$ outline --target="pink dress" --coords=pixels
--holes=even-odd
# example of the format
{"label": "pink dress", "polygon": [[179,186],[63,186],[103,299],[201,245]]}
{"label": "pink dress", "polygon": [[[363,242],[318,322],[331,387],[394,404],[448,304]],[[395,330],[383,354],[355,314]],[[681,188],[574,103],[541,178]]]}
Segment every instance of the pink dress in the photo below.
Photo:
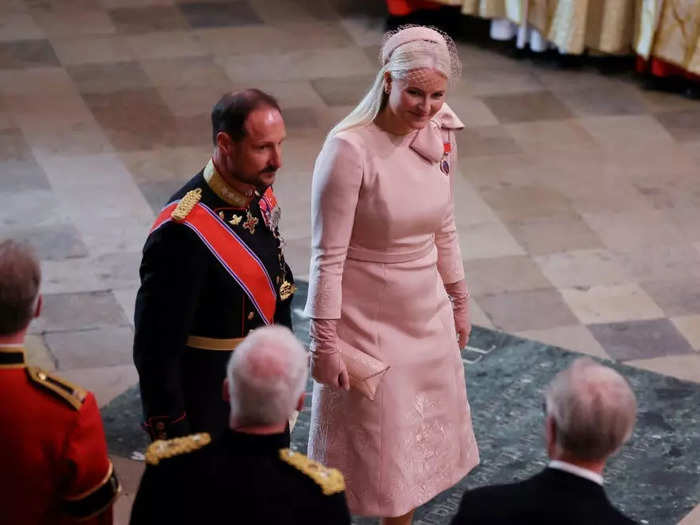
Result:
{"label": "pink dress", "polygon": [[[451,305],[442,284],[462,280],[464,274],[453,214],[451,178],[455,171],[456,152],[453,131],[464,126],[445,104],[426,129],[403,136],[391,135],[372,124],[341,132],[327,142],[316,160],[312,186],[312,251],[307,316],[338,320],[338,338],[390,365],[372,402],[356,391],[337,391],[315,382],[314,386],[308,455],[322,463],[340,469],[345,476],[347,501],[353,514],[369,516],[399,516],[420,505],[461,480],[480,461],[472,427],[461,356],[458,348]],[[444,174],[439,165],[447,159],[450,175]],[[451,153],[446,154],[444,142],[451,144]]]}

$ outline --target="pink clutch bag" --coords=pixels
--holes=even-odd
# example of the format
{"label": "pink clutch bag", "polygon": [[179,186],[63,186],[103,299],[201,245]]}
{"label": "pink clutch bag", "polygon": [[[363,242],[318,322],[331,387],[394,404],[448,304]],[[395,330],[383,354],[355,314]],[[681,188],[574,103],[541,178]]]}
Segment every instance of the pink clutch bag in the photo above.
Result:
{"label": "pink clutch bag", "polygon": [[376,391],[384,374],[389,370],[390,366],[375,358],[338,339],[339,348],[350,378],[350,386],[372,401],[375,399]]}

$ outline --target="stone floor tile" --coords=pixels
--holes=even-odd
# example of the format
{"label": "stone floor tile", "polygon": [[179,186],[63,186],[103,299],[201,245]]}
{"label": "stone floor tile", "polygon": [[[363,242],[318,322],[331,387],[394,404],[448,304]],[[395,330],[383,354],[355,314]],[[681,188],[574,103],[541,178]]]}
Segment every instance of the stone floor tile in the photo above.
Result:
{"label": "stone floor tile", "polygon": [[155,181],[174,181],[181,186],[199,171],[203,169],[211,154],[211,147],[180,147],[178,148],[164,148],[146,151],[122,152],[118,156],[136,183],[141,183]]}
{"label": "stone floor tile", "polygon": [[159,86],[158,92],[170,112],[176,117],[188,117],[200,115],[210,112],[216,102],[228,91],[234,91],[234,89],[223,89],[219,86],[177,87],[167,86]]}
{"label": "stone floor tile", "polygon": [[103,407],[126,390],[138,383],[138,374],[132,363],[119,366],[108,366],[93,368],[63,369],[59,372],[61,376],[80,385],[82,387],[93,392],[98,402],[98,406]]}
{"label": "stone floor tile", "polygon": [[[258,54],[262,52],[260,42],[265,42],[264,52],[268,54],[285,53],[301,50],[332,49],[344,48],[352,45],[352,40],[339,24],[333,23],[326,23],[322,24],[305,22],[301,23],[292,22],[281,25],[255,25],[220,28],[203,29],[193,32],[199,37],[210,53],[216,56],[230,56],[235,49],[235,54]],[[288,76],[282,75],[277,78],[283,80],[291,80]],[[321,72],[310,78],[323,77],[325,73]],[[370,61],[373,65],[376,61],[376,55]],[[298,38],[301,33],[306,38]]]}
{"label": "stone floor tile", "polygon": [[323,77],[310,80],[313,88],[319,95],[325,104],[329,106],[357,105],[367,92],[374,81],[374,75],[358,75],[338,78],[334,77]]}
{"label": "stone floor tile", "polygon": [[665,280],[672,276],[687,278],[694,276],[700,280],[700,258],[692,246],[685,243],[678,243],[674,244],[659,244],[652,247],[642,247],[614,252],[618,261],[635,281],[652,281]]}
{"label": "stone floor tile", "polygon": [[179,6],[184,16],[193,28],[223,27],[262,24],[263,20],[258,15],[251,7],[249,3],[245,1],[235,1],[226,3],[214,2],[195,2],[181,3]]}
{"label": "stone floor tile", "polygon": [[481,98],[501,123],[513,123],[549,120],[561,120],[573,117],[572,112],[554,95],[547,91],[487,96]]}
{"label": "stone floor tile", "polygon": [[[325,22],[334,22],[339,20],[339,16],[336,10],[329,3],[312,0],[257,0],[248,2],[251,8],[265,24],[276,25],[284,24],[290,22],[312,22],[316,23]],[[359,46],[364,40],[360,39],[356,41]]]}
{"label": "stone floor tile", "polygon": [[170,6],[176,3],[175,0],[100,0],[100,4],[106,9],[142,7],[151,6]]}
{"label": "stone floor tile", "polygon": [[613,90],[603,86],[590,87],[558,93],[559,98],[577,115],[581,116],[596,115],[635,115],[647,113],[648,107],[637,87],[623,85]]}
{"label": "stone floor tile", "polygon": [[508,71],[492,68],[474,68],[466,71],[456,89],[465,94],[475,96],[518,95],[523,93],[538,92],[542,91],[543,86],[532,73],[525,71]]}
{"label": "stone floor tile", "polygon": [[693,349],[700,350],[700,315],[689,315],[687,316],[683,316],[671,318],[671,320],[676,327],[688,341]]}
{"label": "stone floor tile", "polygon": [[[129,326],[117,326],[81,331],[53,332],[45,334],[46,342],[57,362],[57,368],[61,371],[65,370],[73,372],[78,369],[88,369],[126,365],[131,366],[132,360],[133,332]],[[94,384],[99,385],[99,381]]]}
{"label": "stone floor tile", "polygon": [[348,48],[307,50],[271,55],[256,54],[244,55],[235,55],[227,57],[218,57],[217,61],[224,67],[229,77],[235,82],[239,82],[243,79],[248,79],[248,82],[258,82],[274,80],[329,77],[343,77],[352,75],[371,74],[375,72],[375,66],[359,49],[347,47]]}
{"label": "stone floor tile", "polygon": [[618,251],[630,251],[641,248],[656,248],[661,244],[675,244],[682,243],[684,239],[678,228],[671,222],[663,211],[650,209],[639,212],[632,212],[628,211],[607,213],[583,213],[583,218],[588,226],[597,234],[608,249]]}
{"label": "stone floor tile", "polygon": [[93,260],[89,257],[81,257],[79,258],[74,258],[55,260],[45,260],[41,262],[42,274],[42,280],[41,289],[43,294],[71,294],[85,292],[93,292],[107,289],[99,280],[96,275]]}
{"label": "stone floor tile", "polygon": [[37,366],[42,369],[48,371],[52,371],[56,369],[56,365],[53,357],[44,340],[43,335],[35,335],[29,334],[25,337],[24,346],[26,363],[33,366]]}
{"label": "stone floor tile", "polygon": [[486,203],[490,206],[503,221],[511,221],[546,218],[554,216],[569,215],[571,219],[575,219],[576,215],[569,199],[560,192],[545,186],[527,185],[529,186],[508,187],[482,190],[481,194]]}
{"label": "stone floor tile", "polygon": [[5,42],[0,41],[0,69],[16,69],[54,66],[58,66],[59,62],[49,40],[43,39],[28,39]]}
{"label": "stone floor tile", "polygon": [[629,83],[622,79],[611,76],[601,75],[599,72],[588,69],[562,69],[552,70],[545,68],[537,68],[533,73],[543,87],[563,96],[572,91],[576,90],[594,88],[604,88],[612,92],[613,90],[629,88]]}
{"label": "stone floor tile", "polygon": [[127,43],[124,47],[132,52],[134,56],[142,60],[186,57],[207,56],[209,52],[200,35],[192,31],[181,30],[177,31],[155,32],[124,36]]}
{"label": "stone floor tile", "polygon": [[[692,355],[679,355],[667,356],[645,359],[628,360],[625,364],[658,373],[667,376],[674,377],[678,379],[700,383],[700,355],[696,354]],[[685,523],[685,519],[679,523]]]}
{"label": "stone floor tile", "polygon": [[582,353],[603,359],[610,359],[610,357],[594,337],[586,326],[582,325],[572,325],[540,330],[528,330],[517,333],[518,336],[577,352]]}
{"label": "stone floor tile", "polygon": [[67,66],[66,69],[82,94],[104,94],[129,90],[135,90],[153,87],[153,83],[146,74],[141,64],[137,61],[128,61],[126,62],[112,62]]}
{"label": "stone floor tile", "polygon": [[681,142],[692,141],[696,141],[700,140],[700,108],[693,110],[683,110],[660,113],[655,115],[656,119],[661,123],[676,140]]}
{"label": "stone floor tile", "polygon": [[181,11],[174,6],[168,5],[154,5],[152,6],[115,8],[108,11],[114,25],[119,33],[130,34],[136,34],[165,31],[176,31],[190,28],[189,24]]}
{"label": "stone floor tile", "polygon": [[651,115],[618,115],[616,116],[591,116],[578,119],[579,123],[594,139],[599,146],[614,153],[620,150],[631,150],[640,155],[645,155],[641,146],[646,145],[664,143],[672,143],[674,139],[662,125]]}
{"label": "stone floor tile", "polygon": [[535,261],[546,278],[558,288],[575,288],[596,285],[605,285],[620,284],[631,280],[614,255],[609,250],[601,249],[591,249],[589,250],[575,250],[563,252],[552,253],[534,257]]}
{"label": "stone floor tile", "polygon": [[134,320],[135,302],[138,289],[138,284],[133,288],[129,288],[114,290],[113,293],[117,301],[121,306],[125,316],[133,329]]}
{"label": "stone floor tile", "polygon": [[114,515],[115,525],[128,525],[131,513],[131,509],[145,466],[144,461],[135,461],[130,459],[117,456],[110,456],[120,481],[122,491],[114,506]]}
{"label": "stone floor tile", "polygon": [[693,100],[682,96],[678,96],[678,94],[654,90],[642,90],[641,94],[652,113],[685,109],[697,110],[698,106],[697,100]]}
{"label": "stone floor tile", "polygon": [[[206,87],[217,88],[223,93],[229,90],[231,82],[221,67],[213,62],[211,57],[205,56],[196,56],[192,57],[172,57],[160,59],[142,60],[141,65],[154,86],[177,87]],[[211,106],[217,101],[213,99]]]}
{"label": "stone floor tile", "polygon": [[668,319],[651,319],[605,324],[592,324],[588,326],[595,337],[610,356],[614,359],[624,361],[695,353],[686,340]]}
{"label": "stone floor tile", "polygon": [[7,178],[7,182],[3,182],[3,191],[8,192],[35,191],[50,190],[47,178],[41,168],[28,151],[28,160],[14,160],[0,161],[0,172],[2,176]]}
{"label": "stone floor tile", "polygon": [[548,288],[552,286],[531,258],[523,255],[491,258],[465,260],[464,267],[470,294],[477,298],[486,295],[491,295],[517,291],[531,290]]}
{"label": "stone floor tile", "polygon": [[284,252],[285,260],[292,270],[295,279],[308,280],[310,255],[311,253],[311,238],[308,236],[304,237],[298,237],[287,241],[284,248]]}
{"label": "stone floor tile", "polygon": [[557,290],[553,288],[511,292],[479,297],[478,303],[491,320],[495,328],[509,332],[544,329],[577,324],[577,320],[566,304]]}
{"label": "stone floor tile", "polygon": [[522,151],[510,134],[501,126],[496,125],[494,126],[485,126],[467,127],[456,135],[458,143],[458,150],[460,158],[476,156],[487,156],[507,154],[517,154],[522,153]]}
{"label": "stone floor tile", "polygon": [[462,248],[462,255],[464,260],[498,257],[516,255],[522,255],[525,253],[523,249],[500,221],[488,221],[478,223],[470,224],[459,229],[458,233],[460,245]]}
{"label": "stone floor tile", "polygon": [[568,305],[582,323],[586,324],[601,323],[610,323],[646,319],[652,319],[664,317],[664,312],[644,291],[637,283],[627,283],[616,285],[605,285],[577,288],[569,288],[560,290]]}
{"label": "stone floor tile", "polygon": [[491,320],[484,311],[478,303],[478,301],[472,297],[469,302],[469,313],[470,321],[473,326],[479,326],[487,328],[494,328],[493,324]]}
{"label": "stone floor tile", "polygon": [[[467,129],[474,127],[485,127],[498,125],[499,121],[493,113],[484,102],[480,98],[463,94],[448,92],[446,101],[450,107],[464,123]],[[462,133],[457,134],[458,140]],[[464,154],[461,148],[459,154]]]}
{"label": "stone floor tile", "polygon": [[[266,82],[264,90],[275,97],[283,110],[287,108],[296,107],[312,107],[320,109],[325,105],[324,101],[318,93],[312,86],[312,80],[294,80],[290,81],[284,81]],[[321,143],[318,143],[318,147],[320,151]]]}
{"label": "stone floor tile", "polygon": [[568,251],[605,248],[598,235],[579,217],[575,215],[566,214],[533,219],[510,221],[506,224],[511,234],[528,253],[534,256]]}
{"label": "stone floor tile", "polygon": [[155,88],[143,89],[122,91],[111,93],[87,94],[83,97],[97,120],[103,128],[113,147],[118,151],[128,151],[150,149],[172,145],[164,141],[168,126],[174,126],[175,118],[169,110]]}
{"label": "stone floor tile", "polygon": [[537,121],[506,124],[505,127],[513,137],[522,150],[532,154],[548,154],[555,151],[576,151],[587,150],[596,151],[598,147],[590,135],[579,123],[577,119],[545,121]]}
{"label": "stone floor tile", "polygon": [[102,291],[100,292],[52,294],[43,294],[43,302],[41,316],[33,322],[30,328],[32,333],[63,331],[88,330],[98,328],[123,325],[128,324],[121,308],[111,292]]}
{"label": "stone floor tile", "polygon": [[483,199],[480,192],[474,188],[474,185],[461,176],[455,176],[453,189],[454,213],[456,222],[459,228],[483,222],[499,222],[498,218],[491,208]]}
{"label": "stone floor tile", "polygon": [[71,222],[58,222],[48,225],[38,226],[30,228],[16,228],[4,230],[3,235],[18,241],[25,242],[32,246],[40,260],[48,259],[57,260],[75,257],[83,257],[87,255],[87,249],[79,233]]}
{"label": "stone floor tile", "polygon": [[[68,220],[68,216],[60,207],[56,200],[54,193],[48,185],[48,180],[46,180],[47,188],[41,189],[27,189],[19,191],[10,190],[6,191],[0,191],[0,202],[6,203],[0,211],[0,228],[3,232],[1,236],[10,235],[13,229],[28,230],[36,227],[40,227]],[[0,172],[8,173],[4,171],[0,163]]]}
{"label": "stone floor tile", "polygon": [[331,129],[324,125],[323,115],[313,107],[292,107],[290,108],[282,108],[282,114],[288,133],[298,133],[311,130],[312,132],[320,128],[325,129]]}
{"label": "stone floor tile", "polygon": [[679,276],[669,275],[667,279],[641,282],[640,285],[647,293],[662,309],[667,316],[671,317],[694,314],[700,314],[700,278],[694,275],[686,276]]}
{"label": "stone floor tile", "polygon": [[32,15],[38,26],[51,38],[56,37],[105,34],[113,34],[117,31],[112,20],[107,12],[99,6],[93,6],[84,8],[58,9],[44,10],[36,9],[32,10]]}
{"label": "stone floor tile", "polygon": [[52,44],[59,60],[65,66],[118,62],[131,62],[138,56],[127,46],[127,41],[122,35],[101,35],[79,36],[72,35],[62,38],[52,38]]}
{"label": "stone floor tile", "polygon": [[24,12],[18,11],[16,12],[10,12],[1,16],[0,21],[0,41],[13,41],[27,39],[41,39],[46,37],[45,33],[37,23],[29,12]]}

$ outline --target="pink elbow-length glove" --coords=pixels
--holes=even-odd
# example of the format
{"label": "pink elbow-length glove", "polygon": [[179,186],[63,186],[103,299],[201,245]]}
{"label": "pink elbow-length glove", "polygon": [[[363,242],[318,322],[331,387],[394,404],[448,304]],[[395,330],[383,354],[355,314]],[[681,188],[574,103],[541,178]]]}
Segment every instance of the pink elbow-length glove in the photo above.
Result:
{"label": "pink elbow-length glove", "polygon": [[312,376],[316,381],[335,388],[343,388],[348,391],[350,387],[349,377],[345,363],[342,359],[338,344],[336,329],[337,319],[312,319],[310,321],[310,329],[312,360]]}
{"label": "pink elbow-length glove", "polygon": [[454,321],[460,349],[465,347],[469,339],[471,329],[471,325],[469,313],[469,294],[467,289],[466,280],[463,279],[459,281],[445,285],[445,289],[452,302]]}

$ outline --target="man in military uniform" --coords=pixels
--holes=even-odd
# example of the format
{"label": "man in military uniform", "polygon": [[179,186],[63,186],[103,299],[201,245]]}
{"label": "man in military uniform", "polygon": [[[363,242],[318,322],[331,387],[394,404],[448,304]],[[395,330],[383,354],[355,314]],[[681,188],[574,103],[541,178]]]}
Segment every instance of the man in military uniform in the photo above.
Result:
{"label": "man in military uniform", "polygon": [[263,92],[252,89],[226,95],[212,108],[214,153],[208,164],[175,194],[157,218],[146,241],[140,270],[141,284],[136,300],[134,358],[139,374],[146,429],[153,439],[164,439],[194,432],[219,433],[227,428],[228,406],[222,398],[221,387],[230,353],[251,329],[275,323],[291,327],[291,298],[295,289],[291,272],[284,259],[278,225],[280,211],[271,186],[281,165],[281,144],[287,134],[277,101]]}
{"label": "man in military uniform", "polygon": [[93,394],[58,377],[26,363],[23,345],[27,328],[31,320],[39,314],[42,302],[39,294],[40,272],[38,261],[27,247],[10,240],[0,243],[0,401],[0,424],[3,434],[0,450],[0,522],[11,524],[59,525],[77,523],[112,524],[112,504],[119,491],[119,485],[107,452],[102,422]]}
{"label": "man in military uniform", "polygon": [[266,525],[340,525],[351,524],[345,499],[343,476],[338,470],[328,468],[287,447],[286,424],[291,413],[302,404],[308,368],[306,352],[287,328],[279,326],[257,328],[237,347],[227,366],[224,390],[230,401],[230,428],[217,438],[203,433],[152,443],[146,453],[147,466],[132,508],[131,525],[162,523],[232,523]]}

